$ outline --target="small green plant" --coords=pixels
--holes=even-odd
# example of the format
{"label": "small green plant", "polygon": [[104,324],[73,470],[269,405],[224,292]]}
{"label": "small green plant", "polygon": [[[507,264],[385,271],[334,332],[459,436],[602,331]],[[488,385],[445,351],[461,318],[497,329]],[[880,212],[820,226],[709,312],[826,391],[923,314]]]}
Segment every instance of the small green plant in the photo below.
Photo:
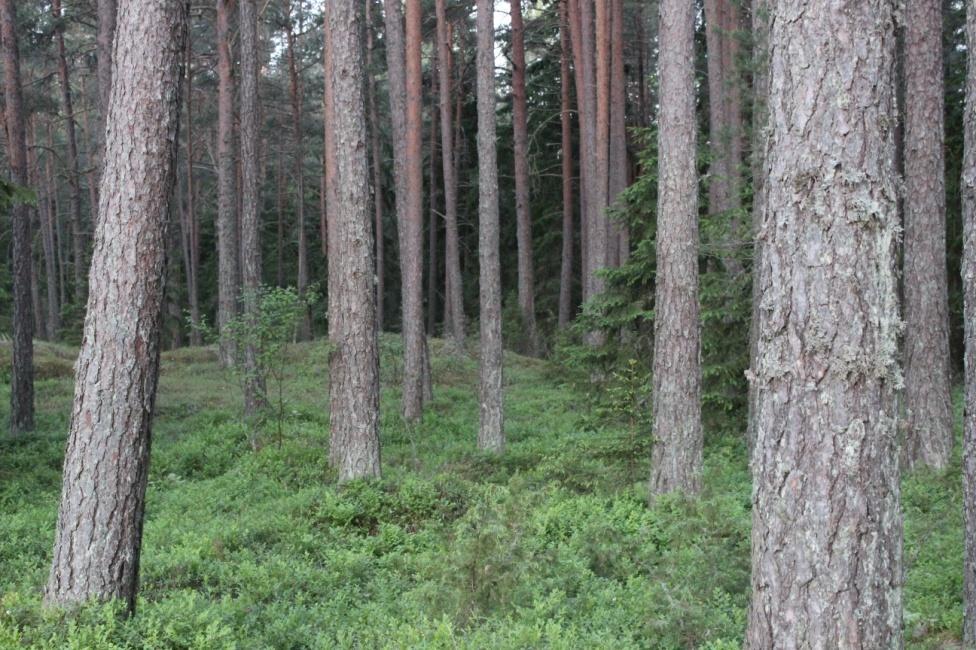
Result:
{"label": "small green plant", "polygon": [[[286,347],[293,338],[297,327],[304,315],[318,299],[317,287],[310,287],[302,296],[292,287],[262,286],[257,289],[242,293],[241,304],[253,303],[256,308],[253,314],[241,314],[231,320],[221,332],[216,335],[217,340],[229,342],[237,352],[238,358],[233,368],[243,392],[245,383],[255,375],[263,380],[257,384],[265,387],[265,393],[258,402],[265,406],[258,415],[258,423],[274,419],[278,446],[281,445],[287,404],[284,390],[287,362]],[[244,350],[254,349],[255,363],[253,368],[249,368],[243,361]],[[255,428],[250,439],[253,448],[260,447]]]}

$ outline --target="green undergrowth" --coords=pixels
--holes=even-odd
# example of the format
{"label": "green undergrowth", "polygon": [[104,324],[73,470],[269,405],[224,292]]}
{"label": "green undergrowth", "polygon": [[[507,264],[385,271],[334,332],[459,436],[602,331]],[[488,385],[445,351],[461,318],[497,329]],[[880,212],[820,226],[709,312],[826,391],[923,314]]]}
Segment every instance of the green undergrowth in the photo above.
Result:
{"label": "green undergrowth", "polygon": [[[235,379],[218,367],[213,349],[193,348],[165,354],[155,424],[137,616],[125,620],[114,605],[93,605],[71,613],[44,610],[40,599],[50,557],[71,391],[72,350],[43,344],[38,350],[38,366],[53,369],[37,381],[38,432],[0,444],[0,648],[119,648],[739,648],[744,630],[749,586],[750,482],[740,437],[722,433],[706,438],[705,492],[698,501],[669,496],[647,506],[649,437],[610,422],[595,426],[591,403],[560,369],[541,361],[506,355],[506,454],[499,458],[477,453],[474,444],[478,419],[476,360],[449,356],[437,340],[432,348],[436,396],[419,425],[406,426],[399,416],[400,346],[396,336],[382,337],[383,479],[337,486],[328,464],[327,347],[319,342],[290,347],[286,386],[289,399],[283,438],[268,433],[260,450],[251,452]],[[910,647],[935,648],[953,644],[961,625],[961,502],[958,461],[944,474],[918,474],[906,480],[906,634]],[[7,387],[0,396],[0,417],[7,418]]]}

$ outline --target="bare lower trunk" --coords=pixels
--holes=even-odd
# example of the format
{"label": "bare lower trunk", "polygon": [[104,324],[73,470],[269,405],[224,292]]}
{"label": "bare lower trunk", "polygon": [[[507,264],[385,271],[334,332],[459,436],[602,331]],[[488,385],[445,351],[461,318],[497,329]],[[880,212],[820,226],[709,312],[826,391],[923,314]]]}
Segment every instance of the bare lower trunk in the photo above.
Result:
{"label": "bare lower trunk", "polygon": [[501,316],[501,288],[500,283],[498,184],[495,111],[496,105],[494,70],[494,49],[493,0],[477,0],[477,74],[479,197],[480,345],[480,423],[478,438],[479,449],[501,454],[504,449],[505,439],[503,424],[503,358]]}
{"label": "bare lower trunk", "polygon": [[563,217],[562,222],[562,246],[558,316],[559,329],[565,329],[571,321],[574,250],[573,177],[574,171],[572,141],[572,124],[570,98],[570,68],[568,0],[560,0],[561,83],[561,148]]}
{"label": "bare lower trunk", "polygon": [[663,0],[660,6],[660,42],[659,71],[661,96],[669,99],[660,106],[659,127],[659,171],[656,251],[657,255],[653,389],[654,444],[652,458],[651,492],[655,494],[677,491],[696,493],[700,490],[702,458],[700,335],[698,284],[698,243],[696,145],[694,62],[694,7],[685,0]]}
{"label": "bare lower trunk", "polygon": [[191,324],[190,339],[191,345],[202,345],[201,323],[199,303],[199,225],[195,205],[195,183],[193,170],[194,158],[193,125],[193,79],[192,40],[188,34],[187,40],[185,64],[184,68],[186,88],[186,122],[183,128],[186,134],[186,222],[184,228],[184,247],[188,298]]}
{"label": "bare lower trunk", "polygon": [[[150,428],[157,385],[168,201],[172,187],[180,95],[180,63],[186,28],[186,4],[167,0],[131,0],[120,3],[115,53],[124,66],[114,78],[108,117],[105,164],[91,273],[91,283],[83,341],[76,368],[76,386],[64,466],[64,477],[52,565],[44,599],[51,605],[66,605],[93,599],[123,599],[132,611],[136,596],[151,433]],[[120,179],[135,179],[142,191],[133,193]]]}
{"label": "bare lower trunk", "polygon": [[365,0],[366,32],[366,72],[369,77],[367,84],[371,159],[373,179],[375,254],[376,260],[376,314],[378,330],[383,332],[385,320],[385,273],[384,230],[383,226],[384,216],[382,193],[382,167],[375,79],[373,72],[374,38],[374,26],[372,18],[372,8],[373,0]]}
{"label": "bare lower trunk", "polygon": [[[217,169],[217,187],[218,201],[217,224],[218,272],[218,308],[217,321],[219,332],[225,332],[228,324],[236,316],[239,287],[239,263],[238,226],[236,210],[234,150],[233,141],[233,61],[230,49],[230,14],[232,0],[217,0],[218,100]],[[229,337],[222,337],[220,348],[221,363],[226,367],[233,366],[236,358],[236,351]]]}
{"label": "bare lower trunk", "polygon": [[365,108],[358,0],[335,0],[329,9],[328,20],[331,74],[326,80],[332,87],[334,105],[344,107],[334,112],[335,172],[335,210],[331,211],[330,248],[343,254],[330,266],[329,283],[330,338],[335,346],[330,357],[330,392],[331,454],[341,481],[367,477],[378,477],[380,473],[378,348],[374,304],[373,269]]}
{"label": "bare lower trunk", "polygon": [[964,596],[964,612],[963,641],[968,646],[976,645],[976,55],[972,48],[976,43],[976,8],[971,2],[967,5],[966,26],[967,54],[966,101],[964,116],[964,153],[961,186],[963,209],[963,260],[962,269],[965,334],[965,386],[963,464],[963,487],[965,522],[965,547],[963,576]]}
{"label": "bare lower trunk", "polygon": [[513,125],[514,141],[513,147],[514,155],[516,226],[518,255],[518,299],[528,353],[533,356],[539,354],[539,345],[535,314],[535,287],[533,261],[532,221],[530,199],[528,156],[528,112],[526,96],[526,70],[523,21],[521,7],[522,0],[511,0],[511,9]]}
{"label": "bare lower trunk", "polygon": [[[259,176],[259,121],[258,72],[257,0],[240,0],[239,7],[241,55],[240,114],[240,150],[242,170],[241,257],[242,284],[244,292],[243,308],[246,317],[254,324],[258,318],[257,292],[261,284],[262,276],[259,203],[260,199]],[[243,357],[244,365],[244,387],[245,415],[256,416],[267,404],[264,371],[259,365],[257,347],[251,342],[245,348]]]}
{"label": "bare lower trunk", "polygon": [[[439,123],[437,107],[433,103],[439,100],[438,81],[438,76],[435,69],[432,75],[432,87],[431,96],[433,100],[430,111],[430,132],[428,166],[429,188],[428,266],[427,309],[427,336],[434,336],[436,323],[438,275],[439,266],[438,261],[438,232],[440,221],[437,202],[438,195],[437,174],[437,156]],[[435,60],[431,65],[437,65]]]}
{"label": "bare lower trunk", "polygon": [[[57,259],[55,229],[55,223],[57,218],[54,194],[56,190],[52,180],[54,175],[53,170],[53,156],[49,151],[45,158],[45,167],[38,170],[42,179],[41,184],[43,188],[43,207],[41,215],[42,241],[45,269],[47,314],[46,325],[49,340],[54,340],[58,338],[61,327],[61,319],[58,283],[59,277],[57,266]],[[47,127],[47,139],[50,144],[51,138],[50,123]]]}
{"label": "bare lower trunk", "polygon": [[101,172],[104,162],[105,129],[111,90],[113,67],[113,46],[116,24],[117,0],[97,0],[97,15],[98,22],[96,40],[97,63],[98,107],[98,120],[95,127],[96,151],[94,164],[98,168],[93,172],[96,202],[92,206],[92,224],[97,224],[97,189],[100,184]]}
{"label": "bare lower trunk", "polygon": [[919,463],[941,469],[949,462],[953,440],[950,394],[949,337],[946,256],[944,152],[944,114],[942,43],[942,3],[935,0],[907,0],[905,68],[907,103],[905,113],[905,222],[904,226],[905,370],[906,433],[904,459],[908,468]]}
{"label": "bare lower trunk", "polygon": [[[14,436],[34,429],[34,382],[32,337],[34,329],[31,294],[32,276],[32,259],[31,208],[25,204],[17,204],[11,209],[13,297],[12,353],[10,430]],[[19,186],[27,186],[27,154],[15,6],[14,0],[0,0],[0,20],[4,73],[5,105],[5,119],[8,142],[8,160],[12,181]]]}
{"label": "bare lower trunk", "polygon": [[752,599],[745,646],[754,649],[789,647],[870,649],[901,647],[901,523],[894,395],[901,378],[896,355],[899,321],[893,260],[898,231],[893,129],[896,118],[893,77],[895,4],[889,0],[833,1],[812,12],[803,0],[771,3],[769,43],[770,69],[769,142],[765,160],[764,219],[758,235],[762,243],[759,354],[755,369],[757,442],[753,455]]}
{"label": "bare lower trunk", "polygon": [[[613,206],[620,200],[622,192],[627,188],[629,180],[626,121],[627,96],[624,45],[624,23],[623,0],[611,0],[611,22],[610,105],[608,183],[608,203]],[[608,223],[608,265],[612,267],[621,266],[629,256],[629,238],[627,225],[620,220],[614,220]]]}

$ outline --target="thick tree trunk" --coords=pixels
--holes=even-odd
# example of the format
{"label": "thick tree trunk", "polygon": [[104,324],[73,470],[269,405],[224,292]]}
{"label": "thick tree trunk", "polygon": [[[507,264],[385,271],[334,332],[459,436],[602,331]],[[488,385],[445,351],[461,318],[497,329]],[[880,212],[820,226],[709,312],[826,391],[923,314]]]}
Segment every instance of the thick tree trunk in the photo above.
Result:
{"label": "thick tree trunk", "polygon": [[966,80],[966,101],[964,113],[964,152],[961,185],[963,214],[963,260],[962,267],[965,338],[965,403],[964,408],[963,485],[965,522],[964,587],[964,617],[963,640],[967,646],[976,645],[976,53],[972,49],[976,44],[976,6],[970,1],[966,6],[967,75]]}
{"label": "thick tree trunk", "polygon": [[901,378],[896,354],[899,325],[894,254],[898,233],[893,127],[896,120],[893,74],[895,44],[894,3],[889,0],[831,1],[815,12],[802,0],[771,2],[769,44],[770,68],[769,142],[765,160],[764,221],[758,234],[762,242],[762,284],[757,367],[757,440],[753,458],[752,597],[746,643],[747,648],[901,648],[901,523],[894,395]]}
{"label": "thick tree trunk", "polygon": [[[298,235],[298,253],[297,288],[300,296],[305,296],[309,283],[308,245],[306,231],[304,205],[305,200],[304,169],[303,87],[298,68],[297,53],[297,39],[293,29],[291,0],[286,0],[285,9],[287,16],[287,29],[286,33],[293,131],[295,143],[295,168],[296,186],[295,207]],[[300,325],[298,335],[300,340],[309,340],[312,332],[311,314],[307,309]],[[304,16],[300,16],[301,24]]]}
{"label": "thick tree trunk", "polygon": [[905,55],[906,96],[910,98],[905,111],[905,222],[904,226],[905,368],[906,434],[904,456],[907,468],[919,463],[940,469],[949,462],[953,440],[950,387],[945,208],[942,30],[942,3],[937,0],[907,0]]}
{"label": "thick tree trunk", "polygon": [[[239,0],[239,35],[241,48],[240,121],[240,152],[242,169],[241,256],[242,285],[244,292],[243,308],[246,317],[253,323],[258,319],[257,295],[262,279],[261,247],[260,238],[259,135],[258,60],[257,11],[256,0]],[[259,414],[266,404],[265,376],[258,362],[258,352],[254,344],[248,344],[244,351],[244,391],[245,415],[252,416]]]}
{"label": "thick tree trunk", "polygon": [[535,313],[535,287],[533,259],[532,220],[530,202],[528,155],[528,112],[526,96],[526,70],[524,36],[524,25],[521,8],[521,0],[511,0],[511,11],[513,124],[514,142],[513,146],[514,158],[518,278],[518,299],[528,353],[535,357],[539,352],[539,344]]}
{"label": "thick tree trunk", "polygon": [[51,5],[52,17],[55,23],[55,37],[58,49],[58,72],[61,92],[62,110],[64,111],[68,158],[69,204],[72,232],[74,271],[74,299],[79,306],[84,300],[87,268],[85,258],[85,233],[81,214],[82,206],[76,127],[68,67],[64,42],[60,0],[53,0]]}
{"label": "thick tree trunk", "polygon": [[[119,7],[115,54],[120,68],[114,77],[107,122],[105,166],[91,272],[91,283],[83,341],[76,368],[76,386],[64,466],[64,477],[51,572],[44,599],[51,605],[66,605],[92,599],[122,598],[132,611],[136,596],[153,410],[159,368],[159,344],[169,200],[175,171],[176,132],[180,103],[180,66],[186,26],[186,3],[169,0],[124,0]],[[135,182],[141,191],[133,193],[127,183]]]}
{"label": "thick tree trunk", "polygon": [[[218,307],[217,322],[219,331],[223,333],[229,322],[236,317],[239,286],[239,251],[238,224],[236,210],[233,113],[234,89],[230,34],[230,13],[233,0],[217,0],[218,96],[217,169],[217,189],[218,199],[217,222],[218,274]],[[227,337],[221,337],[220,356],[223,366],[229,367],[235,364],[237,352],[232,342]]]}
{"label": "thick tree trunk", "polygon": [[331,76],[326,81],[332,85],[334,105],[343,109],[334,111],[336,172],[335,185],[336,205],[331,212],[330,249],[342,255],[329,266],[329,315],[330,337],[335,347],[330,356],[330,411],[332,456],[341,481],[367,477],[378,477],[380,473],[378,344],[375,320],[369,186],[363,64],[358,0],[333,0],[328,13]]}
{"label": "thick tree trunk", "polygon": [[[31,275],[32,258],[31,207],[20,203],[11,209],[13,298],[11,401],[10,431],[15,436],[34,429],[34,382],[32,337],[34,329],[31,293],[32,279]],[[22,186],[27,186],[27,155],[15,5],[14,0],[0,0],[0,31],[3,55],[5,102],[5,120],[8,142],[8,162],[13,183]]]}
{"label": "thick tree trunk", "polygon": [[572,298],[574,251],[574,234],[573,185],[574,163],[572,143],[572,125],[570,95],[570,61],[568,0],[560,0],[561,85],[561,154],[562,176],[562,247],[558,312],[558,325],[560,329],[566,329],[572,319]]}
{"label": "thick tree trunk", "polygon": [[439,76],[441,137],[445,207],[445,269],[447,292],[445,299],[450,305],[450,321],[445,321],[445,327],[450,329],[450,337],[456,352],[464,351],[465,329],[457,215],[457,185],[451,112],[451,45],[445,7],[445,0],[435,0],[437,30],[437,67]]}
{"label": "thick tree trunk", "polygon": [[423,398],[425,328],[423,314],[423,128],[422,116],[423,100],[421,59],[422,37],[421,29],[422,15],[420,0],[407,0],[405,16],[405,86],[406,98],[404,154],[406,175],[404,213],[399,216],[401,226],[400,255],[402,298],[402,330],[404,342],[403,415],[407,421],[416,421],[422,416]]}
{"label": "thick tree trunk", "polygon": [[186,135],[186,220],[183,230],[184,248],[187,283],[187,290],[191,324],[190,339],[191,345],[198,346],[202,344],[201,323],[199,303],[199,260],[200,251],[199,224],[195,204],[195,183],[193,170],[194,160],[193,123],[193,76],[192,39],[188,33],[184,68],[186,88],[186,122],[182,129]]}
{"label": "thick tree trunk", "polygon": [[373,179],[375,251],[376,265],[376,314],[378,330],[383,332],[385,320],[385,273],[384,230],[383,225],[384,217],[382,183],[382,166],[375,78],[373,71],[374,39],[374,25],[372,17],[372,8],[373,0],[365,0],[366,30],[366,69],[369,79],[367,84],[371,159]]}
{"label": "thick tree trunk", "polygon": [[669,99],[661,104],[659,120],[659,172],[656,252],[657,266],[653,376],[653,411],[655,436],[652,458],[651,492],[655,494],[677,491],[696,493],[700,490],[702,458],[700,335],[698,284],[698,180],[696,166],[696,128],[694,66],[694,5],[686,0],[663,0],[660,6],[660,39],[659,72],[661,96]]}
{"label": "thick tree trunk", "polygon": [[[603,292],[604,282],[596,271],[606,267],[606,224],[608,143],[609,125],[609,91],[608,78],[609,51],[608,36],[605,31],[608,11],[604,1],[588,0],[579,0],[582,47],[584,109],[581,113],[582,118],[588,122],[588,128],[583,131],[586,151],[581,153],[586,168],[582,177],[586,185],[586,265],[584,279],[587,288],[586,301]],[[588,338],[590,344],[601,344],[605,338],[601,332],[592,332]]]}
{"label": "thick tree trunk", "polygon": [[493,0],[477,0],[477,87],[479,186],[479,207],[480,379],[480,425],[478,437],[478,448],[498,454],[504,451],[505,439],[503,424],[503,349],[502,345],[498,186],[496,139],[496,101],[494,71],[494,47]]}

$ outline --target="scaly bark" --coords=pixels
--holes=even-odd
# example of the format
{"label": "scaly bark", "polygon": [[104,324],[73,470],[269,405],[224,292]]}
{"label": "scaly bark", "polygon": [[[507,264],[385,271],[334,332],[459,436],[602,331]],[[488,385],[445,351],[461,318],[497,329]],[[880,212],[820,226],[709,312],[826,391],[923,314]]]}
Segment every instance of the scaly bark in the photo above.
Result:
{"label": "scaly bark", "polygon": [[168,205],[174,176],[180,94],[180,67],[186,27],[186,3],[169,0],[123,0],[119,6],[115,53],[119,72],[114,76],[107,122],[105,163],[91,272],[91,284],[82,345],[76,367],[75,393],[66,450],[61,498],[51,570],[44,599],[50,605],[68,605],[92,599],[122,599],[133,610],[137,591],[153,409],[158,377],[160,331]]}
{"label": "scaly bark", "polygon": [[572,125],[570,95],[570,59],[571,55],[569,43],[569,0],[560,0],[561,85],[561,159],[562,181],[562,248],[560,278],[560,290],[558,308],[558,325],[560,329],[565,329],[571,321],[574,253],[574,234],[573,185],[574,163],[572,143]]}
{"label": "scaly bark", "polygon": [[[234,97],[233,60],[230,49],[230,11],[234,0],[217,0],[218,98],[217,165],[217,189],[218,199],[217,222],[218,276],[218,305],[217,322],[219,331],[224,333],[228,324],[236,317],[239,288],[239,245],[235,190],[235,174],[233,132],[233,103]],[[221,363],[227,368],[235,364],[237,351],[229,338],[222,337],[220,348]]]}
{"label": "scaly bark", "polygon": [[905,57],[906,102],[904,139],[905,185],[904,225],[905,373],[906,434],[904,445],[904,458],[907,468],[919,463],[941,469],[949,462],[953,440],[950,388],[948,299],[947,294],[944,153],[944,114],[942,43],[942,3],[937,0],[908,0],[906,4]]}
{"label": "scaly bark", "polygon": [[753,456],[752,598],[746,640],[746,648],[902,648],[901,611],[901,523],[896,432],[895,392],[901,380],[897,357],[898,316],[894,254],[898,234],[897,195],[893,129],[896,119],[893,72],[895,45],[895,3],[890,0],[831,0],[812,12],[805,0],[771,2],[769,42],[770,72],[769,139],[765,158],[764,221],[758,235],[762,243],[759,354],[755,372],[757,441]]}
{"label": "scaly bark", "polygon": [[653,377],[653,397],[654,439],[650,488],[653,494],[677,491],[696,493],[700,490],[702,458],[700,335],[698,284],[698,180],[696,166],[696,128],[694,68],[694,4],[684,0],[662,0],[660,7],[660,39],[659,72],[661,97],[668,98],[661,104],[659,119],[659,171],[656,251],[657,259]]}
{"label": "scaly bark", "polygon": [[[34,429],[34,381],[32,340],[34,331],[31,291],[32,279],[32,254],[31,207],[24,204],[17,204],[11,209],[13,298],[12,350],[10,431],[15,436]],[[14,0],[0,0],[0,30],[4,68],[5,120],[8,143],[8,163],[13,183],[23,187],[27,185],[27,153],[15,5]]]}
{"label": "scaly bark", "polygon": [[335,179],[335,210],[330,210],[330,250],[341,253],[340,259],[331,261],[329,277],[329,316],[330,338],[335,346],[330,356],[330,394],[331,454],[341,481],[380,475],[379,410],[379,362],[374,300],[372,248],[363,61],[358,0],[334,0],[329,6],[327,23],[331,73],[325,81],[332,86],[332,102],[343,109],[334,111]]}
{"label": "scaly bark", "polygon": [[503,424],[503,358],[501,312],[501,285],[500,276],[498,182],[495,115],[496,105],[494,70],[494,49],[493,0],[477,0],[477,86],[479,191],[480,365],[480,424],[478,438],[478,448],[498,454],[504,451],[505,439]]}
{"label": "scaly bark", "polygon": [[[608,184],[608,201],[611,206],[616,204],[629,183],[629,169],[627,146],[626,115],[627,101],[627,84],[624,55],[624,21],[623,0],[611,0],[611,22],[610,106]],[[613,220],[608,225],[608,266],[618,267],[625,263],[629,257],[629,228],[623,221]]]}
{"label": "scaly bark", "polygon": [[382,193],[382,166],[375,78],[373,71],[374,39],[374,25],[372,17],[372,8],[373,0],[365,0],[366,32],[366,69],[369,79],[367,86],[370,133],[370,145],[373,182],[375,254],[376,262],[376,316],[379,331],[383,331],[385,320],[385,273],[384,230],[383,226],[384,216]]}
{"label": "scaly bark", "polygon": [[97,0],[97,28],[96,41],[97,63],[98,113],[98,120],[95,126],[96,147],[95,164],[97,168],[93,174],[96,200],[92,207],[92,223],[97,224],[97,189],[100,183],[104,157],[105,131],[113,72],[113,44],[116,26],[117,0]]}

